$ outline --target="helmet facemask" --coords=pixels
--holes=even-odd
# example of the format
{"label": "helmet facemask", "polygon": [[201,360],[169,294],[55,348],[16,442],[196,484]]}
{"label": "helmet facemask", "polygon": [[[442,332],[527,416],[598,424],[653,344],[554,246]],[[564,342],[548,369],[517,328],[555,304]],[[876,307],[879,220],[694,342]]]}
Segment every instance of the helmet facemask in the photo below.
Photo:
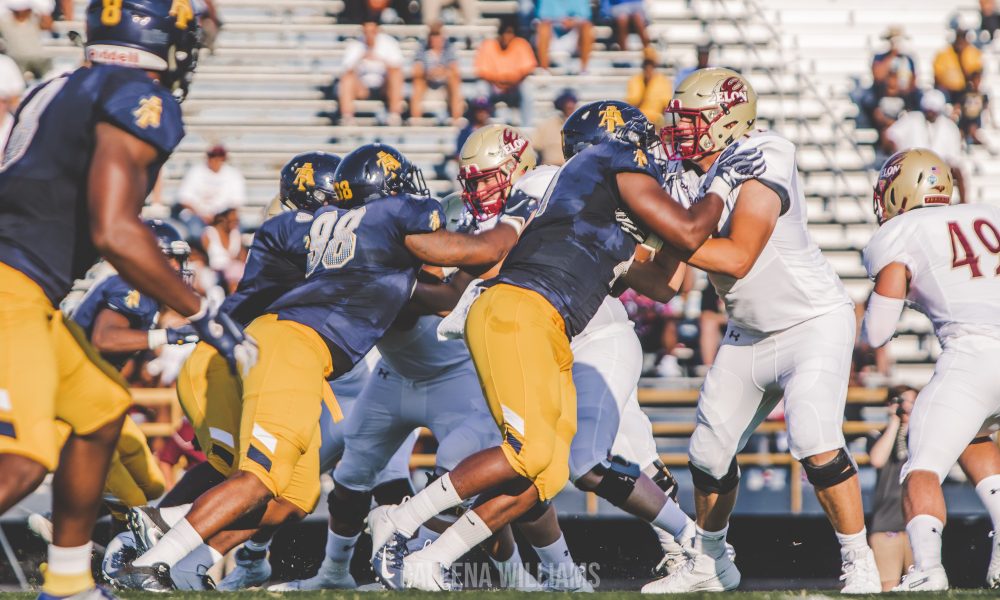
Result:
{"label": "helmet facemask", "polygon": [[513,182],[512,172],[516,168],[518,163],[516,157],[511,157],[501,166],[480,171],[473,165],[468,165],[461,168],[458,178],[463,187],[462,198],[469,210],[478,221],[486,221],[496,216],[502,211],[510,192]]}
{"label": "helmet facemask", "polygon": [[672,160],[696,160],[715,150],[715,144],[711,137],[710,128],[727,113],[717,107],[693,109],[682,109],[679,101],[673,100],[665,112],[665,124],[661,131],[661,139],[668,156]]}

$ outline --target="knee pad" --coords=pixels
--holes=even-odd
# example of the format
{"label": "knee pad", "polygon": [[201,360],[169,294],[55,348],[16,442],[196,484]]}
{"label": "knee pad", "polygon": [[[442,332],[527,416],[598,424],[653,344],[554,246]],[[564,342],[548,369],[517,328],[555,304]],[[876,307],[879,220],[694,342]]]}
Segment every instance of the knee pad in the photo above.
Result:
{"label": "knee pad", "polygon": [[594,490],[596,494],[618,507],[622,506],[631,494],[641,473],[639,466],[634,463],[626,462],[622,459],[615,457],[607,467],[599,463],[592,471],[602,477]]}
{"label": "knee pad", "polygon": [[814,466],[806,460],[800,461],[805,471],[808,481],[817,489],[823,489],[831,487],[845,481],[857,473],[857,468],[853,459],[843,447],[833,459],[822,465]]}
{"label": "knee pad", "polygon": [[548,509],[550,505],[550,501],[539,501],[525,513],[515,519],[515,523],[530,523],[535,521],[542,517]]}
{"label": "knee pad", "polygon": [[676,480],[664,463],[657,459],[649,466],[653,471],[651,475],[652,481],[670,498],[676,502],[679,488]]}
{"label": "knee pad", "polygon": [[731,462],[728,472],[722,478],[716,478],[689,461],[689,468],[695,488],[705,493],[716,494],[724,494],[730,492],[738,485],[740,477],[740,470],[735,456]]}
{"label": "knee pad", "polygon": [[328,507],[335,520],[355,524],[362,524],[370,511],[372,493],[351,490],[340,485],[328,494]]}
{"label": "knee pad", "polygon": [[415,493],[409,479],[403,479],[401,478],[388,481],[375,487],[372,492],[375,501],[377,505],[395,504],[399,504],[403,502],[404,498],[412,497]]}

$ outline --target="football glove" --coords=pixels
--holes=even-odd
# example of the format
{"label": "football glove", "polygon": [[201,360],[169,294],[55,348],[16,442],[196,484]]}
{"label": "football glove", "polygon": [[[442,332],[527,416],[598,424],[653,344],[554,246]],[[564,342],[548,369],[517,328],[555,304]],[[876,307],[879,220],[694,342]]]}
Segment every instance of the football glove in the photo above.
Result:
{"label": "football glove", "polygon": [[711,181],[707,180],[703,183],[699,195],[701,197],[708,193],[715,193],[725,200],[733,190],[747,180],[757,178],[765,172],[766,168],[762,151],[758,148],[740,149],[732,145],[718,160],[715,166],[715,173]]}
{"label": "football glove", "polygon": [[256,362],[258,355],[257,343],[250,337],[245,335],[243,328],[228,315],[209,305],[208,300],[204,300],[198,313],[189,317],[189,321],[201,340],[213,346],[227,362],[233,373],[241,373],[244,377]]}
{"label": "football glove", "polygon": [[526,194],[519,190],[515,190],[510,196],[505,204],[499,220],[500,223],[505,223],[515,228],[519,236],[530,219],[531,219],[538,207],[539,203],[535,198]]}

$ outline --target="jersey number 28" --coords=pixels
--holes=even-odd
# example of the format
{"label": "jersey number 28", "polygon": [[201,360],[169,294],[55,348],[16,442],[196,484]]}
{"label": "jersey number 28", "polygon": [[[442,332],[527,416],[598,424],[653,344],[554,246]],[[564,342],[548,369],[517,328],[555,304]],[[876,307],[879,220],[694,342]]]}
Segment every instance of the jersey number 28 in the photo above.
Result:
{"label": "jersey number 28", "polygon": [[307,268],[306,275],[310,276],[321,263],[324,269],[340,269],[354,258],[356,242],[356,236],[355,231],[360,224],[366,212],[366,207],[361,207],[342,214],[336,211],[331,211],[323,213],[314,220],[310,229],[310,247],[307,259]]}
{"label": "jersey number 28", "polygon": [[[983,275],[979,265],[979,257],[975,252],[958,222],[950,221],[948,227],[951,241],[952,255],[952,269],[968,266],[974,279]],[[988,252],[1000,256],[1000,230],[992,223],[984,219],[976,219],[972,224],[972,229],[975,235]],[[1000,265],[994,270],[994,274],[1000,275]]]}

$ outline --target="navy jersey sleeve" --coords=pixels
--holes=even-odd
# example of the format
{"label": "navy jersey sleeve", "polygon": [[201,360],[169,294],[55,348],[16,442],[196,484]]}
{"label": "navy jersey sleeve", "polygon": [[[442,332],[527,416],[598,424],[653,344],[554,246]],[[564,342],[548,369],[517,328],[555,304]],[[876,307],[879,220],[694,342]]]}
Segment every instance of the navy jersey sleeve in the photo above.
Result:
{"label": "navy jersey sleeve", "polygon": [[132,79],[124,81],[113,77],[108,80],[104,88],[105,92],[98,106],[98,120],[110,123],[156,148],[163,155],[171,154],[184,136],[184,132],[180,106],[168,91],[151,80],[146,81]]}
{"label": "navy jersey sleeve", "polygon": [[662,183],[663,175],[654,158],[645,150],[623,142],[611,141],[604,144],[607,149],[610,170],[614,173],[630,172],[647,174]]}
{"label": "navy jersey sleeve", "polygon": [[115,276],[107,280],[102,291],[105,307],[121,314],[127,318],[132,328],[141,330],[150,329],[155,323],[159,307],[153,299],[143,295],[119,277]]}
{"label": "navy jersey sleeve", "polygon": [[433,232],[440,228],[445,221],[445,216],[439,202],[435,198],[415,196],[401,196],[395,210],[400,233],[402,236]]}

